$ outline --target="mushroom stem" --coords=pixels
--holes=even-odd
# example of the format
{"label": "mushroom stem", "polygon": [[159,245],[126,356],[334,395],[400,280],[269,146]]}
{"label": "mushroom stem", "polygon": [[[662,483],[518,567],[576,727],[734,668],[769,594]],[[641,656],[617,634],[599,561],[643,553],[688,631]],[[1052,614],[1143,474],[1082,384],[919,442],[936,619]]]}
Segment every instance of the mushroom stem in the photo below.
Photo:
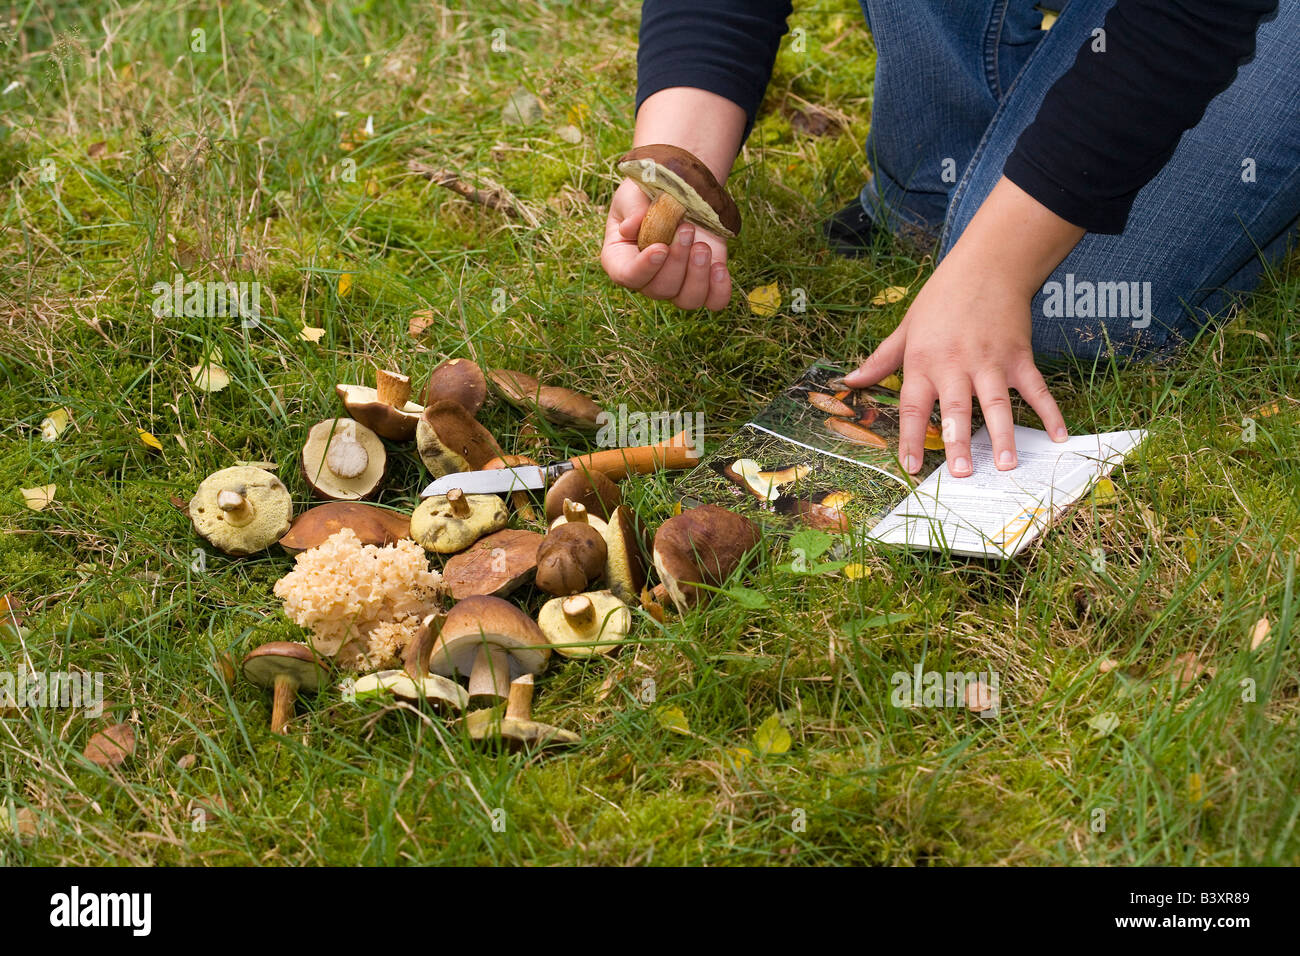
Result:
{"label": "mushroom stem", "polygon": [[432,650],[446,619],[446,613],[436,612],[425,617],[412,639],[403,651],[403,663],[405,673],[414,680],[422,680],[430,674],[429,663]]}
{"label": "mushroom stem", "polygon": [[369,455],[364,446],[348,435],[341,435],[332,442],[326,457],[326,464],[330,471],[340,478],[350,479],[361,475],[369,465]]}
{"label": "mushroom stem", "polygon": [[512,719],[527,720],[531,718],[531,708],[534,689],[534,676],[530,674],[525,674],[511,682],[508,695],[505,716]]}
{"label": "mushroom stem", "polygon": [[241,525],[246,524],[252,520],[254,511],[253,506],[246,496],[247,488],[240,486],[239,488],[220,491],[217,496],[217,505],[225,514],[230,524]]}
{"label": "mushroom stem", "polygon": [[588,512],[586,507],[582,503],[566,498],[563,507],[563,514],[567,522],[580,523],[588,523]]}
{"label": "mushroom stem", "polygon": [[274,679],[271,731],[276,734],[284,734],[286,726],[293,715],[295,701],[299,684],[290,674],[279,674]]}
{"label": "mushroom stem", "polygon": [[595,627],[596,619],[595,608],[590,598],[585,593],[565,598],[561,606],[565,618],[574,630],[583,633],[590,631]]}
{"label": "mushroom stem", "polygon": [[409,377],[389,370],[376,369],[376,392],[378,400],[382,403],[394,408],[402,409],[409,400],[411,392],[411,383]]}
{"label": "mushroom stem", "polygon": [[463,490],[458,488],[448,489],[446,499],[453,515],[458,518],[467,518],[471,512],[471,506],[465,499]]}
{"label": "mushroom stem", "polygon": [[643,250],[656,242],[671,245],[675,232],[685,213],[685,207],[674,197],[664,190],[652,202],[646,212],[638,233],[638,249]]}
{"label": "mushroom stem", "polygon": [[499,701],[508,697],[507,687],[509,680],[509,654],[507,650],[494,644],[486,644],[478,650],[469,678],[468,691],[471,698],[494,698]]}

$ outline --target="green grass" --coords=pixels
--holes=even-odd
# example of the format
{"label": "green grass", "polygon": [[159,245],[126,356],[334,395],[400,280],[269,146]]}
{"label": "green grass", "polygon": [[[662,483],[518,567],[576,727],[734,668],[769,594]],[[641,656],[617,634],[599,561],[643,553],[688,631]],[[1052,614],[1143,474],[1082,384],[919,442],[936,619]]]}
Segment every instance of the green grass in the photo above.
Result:
{"label": "green grass", "polygon": [[[1272,275],[1243,309],[1171,367],[1121,369],[1108,362],[1055,375],[1050,382],[1074,431],[1150,426],[1151,440],[1116,476],[1119,504],[1080,508],[1015,563],[984,564],[860,547],[866,577],[793,572],[788,545],[774,538],[745,583],[767,602],[720,596],[708,609],[660,626],[638,611],[639,644],[611,660],[555,663],[538,687],[537,716],[583,733],[579,748],[544,759],[484,754],[438,719],[347,703],[333,689],[302,705],[290,739],[272,739],[262,692],[220,680],[216,656],[299,636],[270,592],[291,561],[277,552],[237,561],[204,551],[170,497],[188,498],[203,475],[241,459],[274,461],[301,505],[307,494],[293,462],[307,426],[336,412],[332,387],[382,363],[421,378],[448,355],[530,370],[631,408],[705,411],[711,448],[812,358],[857,359],[894,326],[907,304],[867,305],[886,285],[916,286],[931,264],[888,251],[865,263],[835,260],[818,245],[813,224],[860,186],[874,54],[853,2],[800,5],[806,52],[783,48],[762,117],[736,168],[747,228],[732,257],[740,295],[722,315],[683,314],[612,287],[596,262],[613,160],[630,139],[637,15],[634,3],[328,4],[274,15],[263,6],[148,1],[98,17],[67,1],[23,5],[0,37],[4,117],[0,118],[0,590],[23,602],[24,632],[0,631],[0,669],[102,671],[112,719],[136,724],[137,753],[114,772],[88,765],[80,752],[105,721],[38,707],[0,717],[0,818],[29,811],[38,833],[20,842],[0,823],[0,859],[15,864],[481,863],[1280,864],[1300,859],[1295,570],[1299,545],[1296,270]],[[256,329],[220,318],[153,318],[151,286],[181,271],[189,279],[259,280],[265,315]],[[890,675],[923,669],[999,672],[1002,709],[995,721],[956,709],[892,707]],[[412,158],[508,187],[538,225],[468,204],[407,169]],[[791,130],[789,111],[807,101],[844,118],[844,132],[816,139]],[[411,454],[399,451],[383,503],[410,507],[423,476]],[[194,388],[187,368],[218,347],[234,384],[211,396]],[[663,479],[629,482],[628,497],[656,523],[673,507]],[[541,97],[544,119],[526,127],[503,125],[500,106],[520,87]],[[750,314],[742,291],[775,280],[786,304],[773,319]],[[777,712],[793,736],[788,752],[761,754],[752,737]],[[496,402],[481,417],[509,451],[523,422]],[[1187,651],[1214,671],[1181,689],[1165,672]],[[73,426],[55,443],[40,441],[39,422],[59,405],[73,410]],[[57,502],[39,513],[24,509],[18,488],[57,483]],[[228,807],[198,830],[192,804],[217,797]],[[535,455],[585,450],[550,432]],[[437,319],[418,340],[406,328],[420,307]],[[1250,631],[1266,615],[1273,638],[1252,654]],[[665,708],[680,708],[690,733],[668,729]],[[358,143],[350,134],[372,114],[376,136]],[[297,337],[303,324],[327,330],[318,345]],[[808,311],[789,310],[792,288],[807,290]],[[1109,712],[1117,723],[1103,735],[1088,722]],[[582,128],[578,145],[556,135],[565,123]],[[161,454],[138,441],[137,428],[158,436]],[[205,29],[206,53],[191,52],[193,29]]]}

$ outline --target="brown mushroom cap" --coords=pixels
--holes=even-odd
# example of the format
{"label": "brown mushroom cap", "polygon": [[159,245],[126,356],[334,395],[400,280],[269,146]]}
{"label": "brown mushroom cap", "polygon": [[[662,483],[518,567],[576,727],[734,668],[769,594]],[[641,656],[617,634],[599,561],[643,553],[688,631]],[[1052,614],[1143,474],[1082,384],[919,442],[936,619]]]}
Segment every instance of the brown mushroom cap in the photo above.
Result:
{"label": "brown mushroom cap", "polygon": [[453,357],[439,364],[431,373],[422,396],[426,405],[445,400],[453,401],[459,404],[471,415],[476,415],[486,401],[487,383],[481,368],[471,360]]}
{"label": "brown mushroom cap", "polygon": [[352,529],[362,544],[381,546],[394,543],[409,536],[410,520],[408,516],[391,510],[355,501],[332,501],[308,509],[295,519],[287,533],[279,539],[280,546],[291,555],[319,546],[334,533],[346,527]]}
{"label": "brown mushroom cap", "polygon": [[404,400],[395,405],[383,400],[378,388],[362,385],[338,384],[336,388],[336,393],[349,416],[381,436],[394,441],[410,441],[413,437],[424,406]]}
{"label": "brown mushroom cap", "polygon": [[486,536],[465,551],[450,558],[444,567],[442,583],[456,601],[476,595],[487,594],[504,597],[531,580],[536,570],[538,549],[545,536],[528,530],[505,529]]}
{"label": "brown mushroom cap", "polygon": [[632,617],[627,605],[607,590],[553,598],[544,604],[539,613],[538,620],[539,626],[557,653],[570,658],[587,657],[610,653],[623,643],[632,625]]}
{"label": "brown mushroom cap", "polygon": [[549,523],[548,530],[554,530],[568,523],[575,523],[588,525],[593,528],[603,536],[606,530],[607,525],[606,521],[591,514],[583,504],[569,499],[563,499],[563,513]]}
{"label": "brown mushroom cap", "polygon": [[275,474],[250,466],[239,466],[220,470],[205,478],[188,504],[188,512],[197,533],[223,552],[236,556],[251,554],[269,546],[289,529],[292,516],[292,504],[288,490]]}
{"label": "brown mushroom cap", "polygon": [[741,229],[741,217],[735,203],[707,166],[687,150],[669,144],[650,144],[632,149],[618,161],[618,171],[636,182],[651,201],[665,191],[685,208],[684,218],[725,238],[735,237]]}
{"label": "brown mushroom cap", "polygon": [[537,378],[520,372],[504,369],[490,369],[487,375],[492,384],[509,403],[524,410],[531,410],[536,404],[537,396],[542,386]]}
{"label": "brown mushroom cap", "polygon": [[526,673],[536,674],[545,668],[551,653],[546,640],[535,622],[517,607],[498,597],[481,595],[470,597],[456,603],[448,613],[438,640],[431,655],[429,665],[433,673],[448,676],[453,674],[470,675],[475,661],[485,643],[505,650],[509,656],[509,680]]}
{"label": "brown mushroom cap", "polygon": [[445,495],[435,495],[422,501],[412,514],[410,521],[410,536],[427,550],[435,553],[452,554],[462,551],[484,536],[505,527],[508,520],[508,513],[504,501],[497,495],[464,494],[458,489],[453,489]]}
{"label": "brown mushroom cap", "polygon": [[357,500],[369,497],[377,492],[386,470],[386,451],[378,435],[364,425],[352,419],[330,419],[318,423],[309,430],[300,459],[302,473],[315,496],[330,500]]}
{"label": "brown mushroom cap", "polygon": [[583,505],[588,513],[607,520],[611,512],[622,503],[622,494],[618,486],[601,471],[575,468],[561,475],[547,491],[544,501],[547,522],[552,522],[563,515],[565,499],[569,499]]}
{"label": "brown mushroom cap", "polygon": [[603,574],[607,556],[607,546],[600,532],[588,524],[580,522],[570,522],[560,525],[548,533],[538,549],[535,582],[538,588],[548,593],[559,596],[574,594],[584,591]]}
{"label": "brown mushroom cap", "polygon": [[421,459],[434,477],[481,469],[485,463],[504,454],[492,435],[457,401],[441,400],[425,406],[416,430],[417,449]]}
{"label": "brown mushroom cap", "polygon": [[635,605],[646,582],[646,563],[644,555],[649,549],[645,547],[646,531],[639,519],[628,505],[619,505],[611,515],[604,533],[607,549],[605,574],[606,584],[616,597],[630,605]]}
{"label": "brown mushroom cap", "polygon": [[653,561],[674,604],[680,612],[707,601],[708,592],[694,585],[720,586],[738,568],[748,552],[759,542],[759,528],[746,517],[714,505],[703,505],[686,511],[664,522],[656,533],[653,546]]}
{"label": "brown mushroom cap", "polygon": [[287,676],[292,678],[296,688],[309,692],[316,692],[327,673],[325,667],[308,645],[291,642],[273,642],[259,646],[248,653],[243,660],[242,668],[245,679],[260,687],[272,687],[278,677]]}
{"label": "brown mushroom cap", "polygon": [[537,410],[548,421],[565,427],[593,431],[599,428],[600,407],[590,397],[566,388],[542,385],[536,377],[507,369],[491,369],[487,375],[494,386],[508,402],[525,411]]}

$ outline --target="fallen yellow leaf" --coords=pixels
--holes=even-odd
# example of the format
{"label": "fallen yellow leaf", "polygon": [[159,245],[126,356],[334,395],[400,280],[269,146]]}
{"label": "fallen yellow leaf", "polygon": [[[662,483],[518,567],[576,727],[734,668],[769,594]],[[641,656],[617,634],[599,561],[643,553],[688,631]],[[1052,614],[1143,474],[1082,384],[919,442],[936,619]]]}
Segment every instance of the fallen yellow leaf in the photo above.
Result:
{"label": "fallen yellow leaf", "polygon": [[908,293],[908,287],[896,286],[887,287],[887,288],[872,298],[871,304],[879,306],[896,303],[902,300]]}
{"label": "fallen yellow leaf", "polygon": [[58,485],[51,484],[49,485],[20,489],[26,507],[34,511],[41,511],[54,501]]}
{"label": "fallen yellow leaf", "polygon": [[900,376],[896,374],[891,374],[883,379],[878,383],[880,387],[886,388],[895,391],[901,390],[902,386],[902,381]]}
{"label": "fallen yellow leaf", "polygon": [[871,571],[870,567],[861,563],[849,563],[843,569],[845,576],[852,580],[856,580],[864,578],[870,575]]}
{"label": "fallen yellow leaf", "polygon": [[221,365],[221,352],[213,350],[200,364],[189,368],[192,381],[201,390],[210,393],[215,393],[227,387],[231,381],[229,375]]}
{"label": "fallen yellow leaf", "polygon": [[373,198],[377,198],[380,194],[380,188],[376,179],[372,178],[368,178],[365,184],[365,192],[368,197]]}
{"label": "fallen yellow leaf", "polygon": [[1212,806],[1212,802],[1205,797],[1205,788],[1202,775],[1197,772],[1193,772],[1188,775],[1187,782],[1188,798],[1191,803],[1200,807],[1208,809]]}
{"label": "fallen yellow leaf", "polygon": [[142,429],[137,429],[139,439],[141,443],[150,448],[157,451],[163,451],[163,444],[151,433]]}
{"label": "fallen yellow leaf", "polygon": [[745,767],[753,758],[754,754],[749,748],[743,747],[729,748],[725,753],[731,760],[737,769]]}
{"label": "fallen yellow leaf", "polygon": [[299,330],[299,339],[314,343],[319,342],[325,333],[324,328],[307,327],[305,326]]}
{"label": "fallen yellow leaf", "polygon": [[781,296],[777,282],[757,287],[748,293],[748,304],[753,314],[765,317],[775,315],[781,304]]}
{"label": "fallen yellow leaf", "polygon": [[681,708],[674,706],[662,706],[655,709],[654,714],[656,721],[665,728],[673,732],[685,735],[690,735],[689,722]]}
{"label": "fallen yellow leaf", "polygon": [[1196,564],[1199,556],[1199,537],[1194,529],[1188,528],[1184,533],[1184,538],[1182,544],[1182,549],[1184,556],[1189,564]]}
{"label": "fallen yellow leaf", "polygon": [[1266,616],[1260,618],[1253,627],[1251,638],[1250,649],[1253,651],[1268,640],[1271,627],[1269,620]]}
{"label": "fallen yellow leaf", "polygon": [[791,735],[782,723],[779,713],[774,713],[759,725],[754,736],[754,742],[759,754],[763,756],[770,754],[780,754],[789,751],[792,743]]}
{"label": "fallen yellow leaf", "polygon": [[1119,497],[1116,487],[1110,478],[1102,477],[1097,480],[1093,487],[1091,497],[1093,505],[1098,507],[1110,505],[1116,503]]}
{"label": "fallen yellow leaf", "polygon": [[571,106],[567,112],[567,118],[569,123],[576,126],[580,126],[584,124],[590,114],[590,110],[587,104],[583,103],[576,103]]}
{"label": "fallen yellow leaf", "polygon": [[67,427],[70,422],[70,411],[65,408],[58,408],[49,413],[41,422],[42,442],[54,442]]}
{"label": "fallen yellow leaf", "polygon": [[339,296],[346,296],[349,292],[352,286],[353,278],[351,273],[343,273],[339,276],[337,288]]}

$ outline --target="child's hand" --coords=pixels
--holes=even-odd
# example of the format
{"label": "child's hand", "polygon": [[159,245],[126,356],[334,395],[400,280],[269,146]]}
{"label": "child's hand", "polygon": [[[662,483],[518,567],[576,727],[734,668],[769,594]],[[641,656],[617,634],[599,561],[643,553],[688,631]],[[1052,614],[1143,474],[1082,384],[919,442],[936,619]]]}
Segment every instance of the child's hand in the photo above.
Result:
{"label": "child's hand", "polygon": [[657,300],[670,300],[681,309],[690,310],[706,307],[715,311],[725,308],[730,300],[732,283],[727,267],[727,248],[725,240],[685,222],[680,225],[670,247],[658,242],[638,252],[637,234],[649,203],[637,183],[625,179],[614,194],[607,221],[600,263],[615,283]]}

